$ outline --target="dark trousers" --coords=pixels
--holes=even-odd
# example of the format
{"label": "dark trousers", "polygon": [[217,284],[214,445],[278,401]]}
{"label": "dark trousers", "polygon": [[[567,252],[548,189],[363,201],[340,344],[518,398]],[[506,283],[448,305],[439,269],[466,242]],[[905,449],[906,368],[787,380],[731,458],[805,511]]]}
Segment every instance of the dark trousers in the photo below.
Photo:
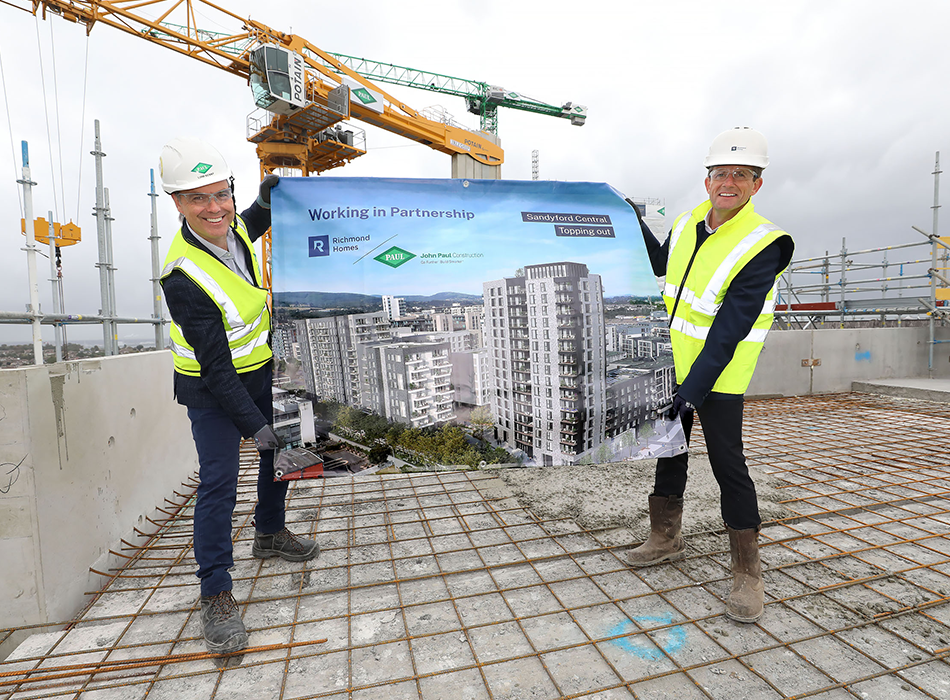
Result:
{"label": "dark trousers", "polygon": [[[200,408],[188,407],[188,411],[199,460],[199,483],[194,516],[194,547],[202,596],[212,596],[232,588],[232,581],[228,571],[233,565],[232,542],[232,513],[235,508],[239,467],[239,450],[242,434],[222,408]],[[255,526],[258,533],[271,534],[280,531],[284,526],[284,510],[287,482],[274,482],[273,477],[274,450],[260,453],[257,489],[258,501],[255,510]],[[273,408],[270,387],[254,401],[269,423],[273,421]]]}
{"label": "dark trousers", "polygon": [[[708,400],[697,410],[702,425],[710,463],[721,492],[721,512],[724,523],[734,529],[758,528],[761,523],[754,484],[749,474],[743,452],[742,435],[742,418],[744,402],[740,396],[738,399]],[[683,496],[686,488],[688,465],[688,453],[657,460],[654,495],[663,496]],[[693,414],[683,417],[683,426],[688,443],[693,422]]]}

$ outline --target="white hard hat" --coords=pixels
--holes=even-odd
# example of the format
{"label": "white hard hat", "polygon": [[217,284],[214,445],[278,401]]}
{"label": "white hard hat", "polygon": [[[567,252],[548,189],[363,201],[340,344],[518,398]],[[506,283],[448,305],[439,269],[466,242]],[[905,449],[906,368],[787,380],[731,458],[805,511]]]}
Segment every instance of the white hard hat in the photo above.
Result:
{"label": "white hard hat", "polygon": [[749,127],[736,127],[720,134],[714,139],[710,147],[709,152],[704,161],[704,167],[708,168],[721,165],[744,165],[763,169],[767,167],[769,163],[767,141],[761,133]]}
{"label": "white hard hat", "polygon": [[179,137],[171,140],[163,148],[160,160],[160,174],[164,191],[169,194],[194,189],[206,184],[228,180],[232,173],[225,160],[217,149],[205,141],[192,137]]}

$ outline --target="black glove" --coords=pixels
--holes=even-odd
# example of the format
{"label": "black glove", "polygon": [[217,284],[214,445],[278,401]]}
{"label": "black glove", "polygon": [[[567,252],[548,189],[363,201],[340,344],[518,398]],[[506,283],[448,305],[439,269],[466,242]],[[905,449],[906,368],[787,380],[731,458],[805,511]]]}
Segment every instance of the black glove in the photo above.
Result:
{"label": "black glove", "polygon": [[681,397],[677,394],[674,394],[672,405],[667,414],[667,419],[672,421],[679,417],[681,420],[687,414],[692,414],[695,409],[693,405]]}
{"label": "black glove", "polygon": [[265,176],[260,185],[259,192],[258,202],[266,208],[270,208],[271,194],[271,189],[279,183],[279,176],[273,173]]}
{"label": "black glove", "polygon": [[274,450],[283,448],[285,443],[281,439],[273,430],[270,425],[264,425],[253,437],[259,451]]}

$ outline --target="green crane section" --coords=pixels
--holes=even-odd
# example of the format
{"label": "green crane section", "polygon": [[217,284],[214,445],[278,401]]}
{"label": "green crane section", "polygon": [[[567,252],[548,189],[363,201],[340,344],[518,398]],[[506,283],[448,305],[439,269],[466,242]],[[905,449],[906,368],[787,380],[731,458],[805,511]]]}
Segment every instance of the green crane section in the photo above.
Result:
{"label": "green crane section", "polygon": [[468,80],[372,60],[328,52],[335,58],[358,74],[372,80],[461,97],[466,100],[468,112],[480,115],[480,130],[493,134],[498,134],[498,106],[568,119],[575,125],[584,125],[587,115],[587,107],[568,102],[560,106],[545,103],[512,91],[480,81]]}
{"label": "green crane section", "polygon": [[[480,129],[494,135],[498,133],[498,106],[550,116],[569,119],[572,125],[582,126],[585,122],[588,110],[585,106],[568,102],[560,106],[545,103],[527,96],[479,81],[464,79],[332,52],[326,52],[356,73],[371,80],[465,98],[468,111],[480,116]],[[190,32],[195,33],[197,39],[207,42],[236,57],[242,55],[255,43],[251,38],[242,42],[233,42],[233,36],[223,33],[186,27],[162,21],[160,25],[186,35]],[[318,55],[307,52],[310,58],[327,65]],[[157,36],[158,32],[152,30],[148,35]]]}

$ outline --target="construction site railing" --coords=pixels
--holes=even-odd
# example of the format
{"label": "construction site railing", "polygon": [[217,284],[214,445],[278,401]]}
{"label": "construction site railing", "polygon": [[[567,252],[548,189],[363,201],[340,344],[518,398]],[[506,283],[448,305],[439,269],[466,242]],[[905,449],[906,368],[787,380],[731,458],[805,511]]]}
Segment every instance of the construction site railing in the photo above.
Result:
{"label": "construction site railing", "polygon": [[[946,276],[940,272],[947,269],[947,249],[939,239],[899,245],[857,250],[848,250],[846,239],[842,239],[842,249],[835,254],[827,253],[823,256],[793,260],[779,282],[776,316],[780,323],[790,327],[806,328],[820,321],[837,320],[840,328],[849,320],[866,320],[879,319],[883,324],[889,316],[899,322],[908,318],[924,319],[945,304],[938,298],[939,290],[948,284],[934,285],[934,281]],[[934,266],[937,258],[943,266]],[[937,256],[937,248],[944,252]]]}

